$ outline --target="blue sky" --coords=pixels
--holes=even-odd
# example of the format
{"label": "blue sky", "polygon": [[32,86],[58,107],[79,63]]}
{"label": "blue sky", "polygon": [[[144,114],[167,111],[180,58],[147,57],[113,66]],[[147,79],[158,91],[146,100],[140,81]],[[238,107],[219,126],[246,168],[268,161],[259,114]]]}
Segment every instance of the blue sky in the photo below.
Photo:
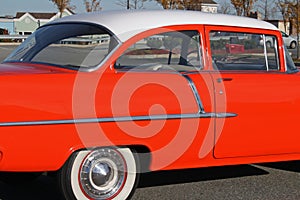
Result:
{"label": "blue sky", "polygon": [[[0,16],[8,15],[12,15],[15,16],[16,12],[25,12],[29,11],[34,12],[57,12],[56,8],[52,2],[48,0],[0,0]],[[116,5],[117,0],[102,0],[101,5],[103,8],[103,10],[111,10],[126,9],[118,5]],[[76,6],[76,8],[75,12],[79,13],[85,11],[84,5],[83,4],[83,0],[71,0],[71,4]],[[160,9],[159,5],[153,1],[154,2],[151,2],[145,3],[145,8],[150,9]]]}

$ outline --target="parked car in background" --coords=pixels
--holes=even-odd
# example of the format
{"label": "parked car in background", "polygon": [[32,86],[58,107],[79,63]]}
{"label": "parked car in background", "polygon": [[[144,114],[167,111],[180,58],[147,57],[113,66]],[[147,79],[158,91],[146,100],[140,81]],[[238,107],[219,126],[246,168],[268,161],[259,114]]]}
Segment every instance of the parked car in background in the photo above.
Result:
{"label": "parked car in background", "polygon": [[[59,187],[66,199],[108,199],[121,200],[131,198],[138,183],[140,173],[154,171],[293,160],[300,160],[300,141],[298,117],[300,112],[300,75],[284,45],[281,33],[276,27],[266,22],[234,16],[187,11],[112,11],[88,14],[79,14],[53,21],[41,27],[0,64],[0,87],[1,91],[0,106],[0,172],[53,172],[57,174]],[[272,41],[272,45],[268,45],[267,41]]]}
{"label": "parked car in background", "polygon": [[297,40],[294,38],[288,35],[284,32],[281,31],[281,32],[283,39],[285,45],[289,48],[293,49],[297,47]]}
{"label": "parked car in background", "polygon": [[[289,48],[293,49],[297,47],[297,43],[296,39],[295,39],[292,37],[281,31],[279,32],[281,32],[284,43],[284,45],[288,48]],[[273,47],[274,43],[273,38],[271,37],[266,36],[265,38],[266,42],[266,45],[269,47]],[[260,38],[260,44],[263,44],[264,43],[264,39],[262,38]]]}

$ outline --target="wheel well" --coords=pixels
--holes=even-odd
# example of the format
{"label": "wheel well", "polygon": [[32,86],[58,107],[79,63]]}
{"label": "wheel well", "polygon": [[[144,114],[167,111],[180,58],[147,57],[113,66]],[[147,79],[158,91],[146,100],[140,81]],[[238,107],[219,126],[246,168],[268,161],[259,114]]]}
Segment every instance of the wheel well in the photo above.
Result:
{"label": "wheel well", "polygon": [[[145,146],[141,145],[124,145],[119,147],[124,147],[128,148],[132,150],[134,150],[135,153],[133,154],[139,158],[140,172],[140,173],[149,172],[150,170],[149,166],[150,168],[151,158],[151,153],[149,148]],[[85,149],[79,149],[75,151],[71,153],[71,154],[68,158],[64,164],[66,164],[67,160],[69,159],[71,155],[77,152],[84,150]],[[60,170],[63,166],[61,166]]]}
{"label": "wheel well", "polygon": [[140,169],[140,173],[145,173],[150,172],[150,168],[151,158],[152,160],[150,149],[145,146],[141,145],[134,145],[130,146],[125,146],[135,151],[136,152],[135,155],[136,156],[139,158]]}

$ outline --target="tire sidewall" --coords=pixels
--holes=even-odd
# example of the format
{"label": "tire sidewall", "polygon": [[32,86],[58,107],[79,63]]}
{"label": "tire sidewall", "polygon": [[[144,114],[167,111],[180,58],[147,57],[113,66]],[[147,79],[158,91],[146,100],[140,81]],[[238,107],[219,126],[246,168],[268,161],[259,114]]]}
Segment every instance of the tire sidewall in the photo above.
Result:
{"label": "tire sidewall", "polygon": [[[127,171],[126,173],[127,175],[125,181],[122,188],[121,189],[112,199],[116,200],[120,200],[129,199],[132,195],[136,187],[138,180],[138,173],[137,175],[138,169],[138,159],[134,156],[132,151],[128,148],[113,148],[116,150],[121,154],[126,164]],[[84,150],[74,154],[75,158],[74,157],[73,162],[70,162],[68,166],[70,170],[68,171],[70,172],[65,175],[70,177],[70,185],[72,192],[76,199],[85,200],[86,198],[86,200],[90,199],[85,195],[80,186],[79,178],[80,170],[82,164],[85,159],[91,151],[89,150]]]}

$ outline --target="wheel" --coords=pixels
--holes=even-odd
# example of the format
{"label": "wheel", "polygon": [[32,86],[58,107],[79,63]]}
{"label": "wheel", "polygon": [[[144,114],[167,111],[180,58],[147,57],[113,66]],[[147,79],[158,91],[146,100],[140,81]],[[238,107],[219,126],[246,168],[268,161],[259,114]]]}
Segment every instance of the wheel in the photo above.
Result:
{"label": "wheel", "polygon": [[133,194],[138,183],[139,177],[138,171],[139,169],[139,159],[133,154],[136,153],[128,148],[106,147],[104,148],[99,148],[91,150],[86,150],[74,153],[62,168],[59,173],[58,177],[59,185],[65,198],[73,200],[78,199],[83,200],[91,199],[100,200],[109,199],[120,200],[129,199]]}
{"label": "wheel", "polygon": [[291,41],[290,48],[292,49],[296,48],[297,45],[295,41],[293,41],[292,43]]}

